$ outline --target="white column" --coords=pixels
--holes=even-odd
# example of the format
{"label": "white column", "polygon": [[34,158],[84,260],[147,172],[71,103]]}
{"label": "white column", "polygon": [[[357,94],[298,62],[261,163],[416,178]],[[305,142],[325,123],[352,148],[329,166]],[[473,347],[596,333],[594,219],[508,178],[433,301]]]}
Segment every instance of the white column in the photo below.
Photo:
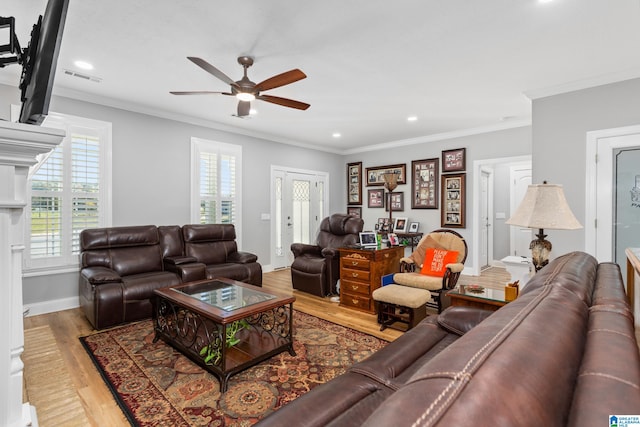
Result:
{"label": "white column", "polygon": [[21,355],[24,349],[23,306],[22,289],[22,264],[25,235],[25,212],[29,167],[37,163],[37,155],[47,153],[56,147],[64,137],[64,131],[10,122],[0,122],[0,332],[0,401],[0,426],[28,426],[32,424],[32,409],[30,405],[22,402],[23,388],[23,366]]}

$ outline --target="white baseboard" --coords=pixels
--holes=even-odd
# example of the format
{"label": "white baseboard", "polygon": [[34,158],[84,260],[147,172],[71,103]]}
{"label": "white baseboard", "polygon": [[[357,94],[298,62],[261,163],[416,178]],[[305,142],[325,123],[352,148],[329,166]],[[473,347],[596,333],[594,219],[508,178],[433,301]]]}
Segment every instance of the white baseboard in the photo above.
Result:
{"label": "white baseboard", "polygon": [[27,317],[55,312],[79,307],[79,297],[70,297],[61,299],[31,304],[24,305],[23,310],[25,317]]}

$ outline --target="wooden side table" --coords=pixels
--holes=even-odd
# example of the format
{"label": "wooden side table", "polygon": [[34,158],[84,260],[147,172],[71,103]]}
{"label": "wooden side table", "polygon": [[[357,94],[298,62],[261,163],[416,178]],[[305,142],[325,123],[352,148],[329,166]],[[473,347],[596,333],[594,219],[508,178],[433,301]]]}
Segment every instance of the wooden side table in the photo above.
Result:
{"label": "wooden side table", "polygon": [[451,306],[471,306],[493,311],[495,311],[508,303],[505,299],[504,290],[498,289],[485,288],[480,292],[474,291],[473,293],[467,285],[458,285],[457,287],[447,292],[446,296],[451,297]]}
{"label": "wooden side table", "polygon": [[340,305],[368,312],[375,313],[375,303],[372,297],[372,292],[381,286],[381,278],[385,275],[399,272],[400,260],[404,254],[404,245],[380,249],[340,248]]}

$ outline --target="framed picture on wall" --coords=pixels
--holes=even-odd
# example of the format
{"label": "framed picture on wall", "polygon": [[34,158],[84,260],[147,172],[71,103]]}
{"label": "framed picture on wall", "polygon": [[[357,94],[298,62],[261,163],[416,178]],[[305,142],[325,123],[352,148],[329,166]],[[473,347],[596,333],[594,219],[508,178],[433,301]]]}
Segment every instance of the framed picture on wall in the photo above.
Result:
{"label": "framed picture on wall", "polygon": [[384,207],[384,199],[385,195],[383,189],[369,189],[368,192],[368,208],[380,208]]}
{"label": "framed picture on wall", "polygon": [[395,164],[397,165],[380,166],[376,167],[372,167],[366,168],[367,182],[367,186],[384,186],[385,183],[384,178],[385,173],[398,173],[397,184],[406,184],[406,164]]}
{"label": "framed picture on wall", "polygon": [[[392,192],[391,195],[391,204],[393,212],[405,211],[404,210],[404,192]],[[385,206],[385,210],[389,212],[389,204],[388,202]]]}
{"label": "framed picture on wall", "polygon": [[465,181],[466,173],[442,175],[441,180],[441,196],[442,201],[441,212],[441,227],[450,227],[465,228]]}
{"label": "framed picture on wall", "polygon": [[438,209],[438,191],[439,181],[438,158],[431,158],[433,159],[416,160],[412,162],[411,170],[412,174],[412,209]]}
{"label": "framed picture on wall", "polygon": [[458,148],[460,149],[446,150],[442,151],[442,172],[452,172],[465,171],[466,155],[466,148]]}
{"label": "framed picture on wall", "polygon": [[362,208],[360,207],[356,207],[348,206],[347,209],[347,214],[353,216],[358,217],[356,218],[361,218],[362,214]]}
{"label": "framed picture on wall", "polygon": [[362,205],[362,162],[356,162],[352,163],[347,163],[347,205]]}

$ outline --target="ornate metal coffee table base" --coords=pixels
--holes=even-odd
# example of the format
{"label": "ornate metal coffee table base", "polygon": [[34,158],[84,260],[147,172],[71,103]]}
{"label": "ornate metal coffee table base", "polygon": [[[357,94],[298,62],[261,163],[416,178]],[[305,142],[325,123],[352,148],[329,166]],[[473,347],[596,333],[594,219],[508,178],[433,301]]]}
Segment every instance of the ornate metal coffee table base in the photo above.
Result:
{"label": "ornate metal coffee table base", "polygon": [[293,328],[292,316],[293,312],[292,303],[260,311],[256,304],[256,311],[241,319],[223,323],[215,320],[210,316],[165,298],[159,293],[155,294],[153,315],[155,334],[154,342],[161,338],[219,379],[221,393],[226,391],[229,378],[233,375],[286,350],[295,357],[292,338]]}

